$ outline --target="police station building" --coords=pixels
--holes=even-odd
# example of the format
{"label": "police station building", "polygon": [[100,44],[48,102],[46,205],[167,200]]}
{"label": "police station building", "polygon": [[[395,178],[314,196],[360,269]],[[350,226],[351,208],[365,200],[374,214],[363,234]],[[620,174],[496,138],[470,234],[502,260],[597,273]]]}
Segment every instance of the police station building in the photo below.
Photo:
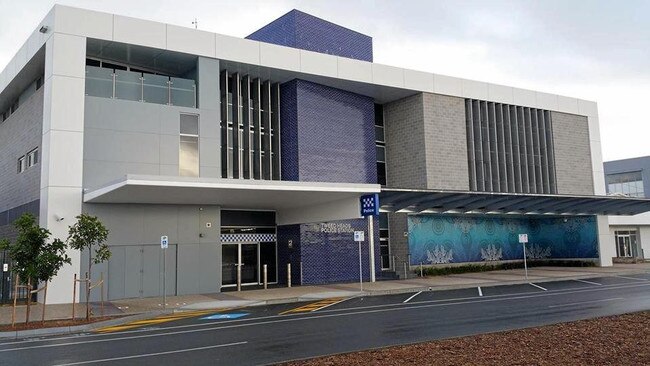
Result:
{"label": "police station building", "polygon": [[[83,212],[98,216],[110,230],[111,259],[93,270],[105,274],[108,299],[157,296],[162,292],[161,265],[166,262],[166,294],[175,295],[219,292],[231,288],[259,288],[266,265],[269,284],[306,285],[358,281],[359,253],[354,231],[365,231],[361,255],[363,276],[366,280],[410,276],[410,265],[520,260],[523,252],[517,234],[527,233],[529,259],[584,259],[609,267],[615,254],[606,215],[633,215],[649,209],[647,199],[606,197],[596,103],[584,100],[373,63],[373,38],[294,9],[243,39],[167,24],[57,5],[51,10],[0,75],[0,236],[13,236],[11,222],[23,212],[33,212],[55,237],[65,238],[75,216]],[[48,301],[59,303],[71,301],[73,273],[83,274],[85,257],[71,250],[72,265],[65,267],[50,285]],[[369,195],[371,207],[377,193],[380,212],[369,231],[369,220],[362,217],[360,197]],[[164,262],[160,237],[169,239]]]}

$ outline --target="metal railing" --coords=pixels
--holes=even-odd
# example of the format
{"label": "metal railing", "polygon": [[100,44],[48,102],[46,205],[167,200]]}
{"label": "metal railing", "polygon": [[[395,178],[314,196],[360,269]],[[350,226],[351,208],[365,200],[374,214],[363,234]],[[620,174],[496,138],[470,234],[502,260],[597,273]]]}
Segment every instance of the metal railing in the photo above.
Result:
{"label": "metal railing", "polygon": [[408,273],[410,270],[410,262],[411,256],[409,253],[406,260],[405,260],[400,257],[396,255],[392,255],[392,268],[395,273],[397,273],[398,269],[397,270],[396,264],[397,260],[403,261],[403,265],[404,277],[406,280],[408,277]]}
{"label": "metal railing", "polygon": [[116,70],[91,66],[86,66],[86,75],[85,94],[91,96],[143,102],[196,108],[196,80],[121,70]]}

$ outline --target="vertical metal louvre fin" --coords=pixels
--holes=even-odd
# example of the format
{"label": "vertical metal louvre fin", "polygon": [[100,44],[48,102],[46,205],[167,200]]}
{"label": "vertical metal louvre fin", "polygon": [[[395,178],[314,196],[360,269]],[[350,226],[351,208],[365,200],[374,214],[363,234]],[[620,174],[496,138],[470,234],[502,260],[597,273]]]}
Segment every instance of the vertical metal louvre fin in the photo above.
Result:
{"label": "vertical metal louvre fin", "polygon": [[251,155],[250,138],[250,119],[251,115],[250,90],[251,81],[248,75],[242,79],[242,144],[242,170],[241,174],[244,179],[251,179],[250,159]]}
{"label": "vertical metal louvre fin", "polygon": [[253,122],[254,130],[253,147],[254,151],[253,166],[253,179],[261,179],[261,152],[262,148],[261,139],[261,83],[259,78],[255,78],[252,85],[253,107]]}
{"label": "vertical metal louvre fin", "polygon": [[234,73],[232,77],[232,121],[233,125],[232,130],[232,178],[237,179],[240,177],[240,157],[241,153],[239,139],[240,141],[240,117],[241,97],[240,92],[241,82],[239,73]]}
{"label": "vertical metal louvre fin", "polygon": [[271,146],[272,150],[272,180],[281,180],[281,162],[280,139],[280,88],[279,83],[276,83],[271,86],[271,118],[272,142]]}
{"label": "vertical metal louvre fin", "polygon": [[221,152],[222,178],[228,178],[228,96],[228,71],[224,71],[220,73],[221,120],[220,127],[221,131]]}
{"label": "vertical metal louvre fin", "polygon": [[262,99],[261,97],[263,111],[262,116],[262,128],[263,132],[262,147],[263,151],[262,168],[262,179],[271,180],[271,139],[270,116],[271,103],[270,88],[270,81],[264,81],[262,89]]}
{"label": "vertical metal louvre fin", "polygon": [[483,153],[482,142],[482,135],[480,102],[477,100],[472,100],[474,139],[474,149],[476,165],[476,175],[477,191],[485,191],[485,178]]}
{"label": "vertical metal louvre fin", "polygon": [[467,142],[468,162],[468,169],[470,184],[470,190],[475,191],[477,190],[476,177],[476,162],[474,144],[474,125],[472,109],[472,102],[469,98],[465,100],[466,116]]}
{"label": "vertical metal louvre fin", "polygon": [[504,126],[503,111],[502,104],[495,104],[495,109],[496,117],[498,157],[499,164],[500,190],[502,192],[508,192],[508,180],[506,168],[506,144],[504,132]]}

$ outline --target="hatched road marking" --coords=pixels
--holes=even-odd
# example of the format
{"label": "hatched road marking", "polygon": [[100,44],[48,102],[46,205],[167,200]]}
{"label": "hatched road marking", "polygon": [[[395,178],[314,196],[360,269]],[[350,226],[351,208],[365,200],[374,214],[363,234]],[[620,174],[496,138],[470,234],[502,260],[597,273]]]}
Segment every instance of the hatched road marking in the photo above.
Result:
{"label": "hatched road marking", "polygon": [[148,319],[140,320],[118,325],[98,329],[94,332],[101,333],[108,333],[126,330],[158,324],[183,319],[226,311],[233,309],[228,308],[226,309],[216,309],[181,312],[164,315]]}
{"label": "hatched road marking", "polygon": [[295,308],[282,312],[278,315],[292,314],[297,313],[312,312],[323,309],[341,302],[347,299],[342,297],[338,297],[336,298],[332,298],[320,300],[316,302],[308,304]]}

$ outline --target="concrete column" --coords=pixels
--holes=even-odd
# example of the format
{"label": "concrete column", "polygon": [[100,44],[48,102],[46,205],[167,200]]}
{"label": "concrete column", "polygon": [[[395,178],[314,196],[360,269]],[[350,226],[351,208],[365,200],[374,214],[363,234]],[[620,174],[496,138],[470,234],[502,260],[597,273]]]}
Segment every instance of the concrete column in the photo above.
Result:
{"label": "concrete column", "polygon": [[598,264],[602,267],[606,267],[614,265],[613,264],[612,258],[616,256],[616,250],[614,241],[614,237],[611,233],[609,227],[609,223],[608,216],[603,216],[599,215],[597,217],[598,243],[598,247],[600,263]]}
{"label": "concrete column", "polygon": [[[86,38],[66,34],[54,33],[46,43],[46,47],[42,149],[40,211],[40,225],[50,230],[53,237],[66,240],[68,232],[68,226],[72,225],[82,209],[82,188],[85,70]],[[73,273],[80,274],[80,252],[70,250],[68,254],[72,260],[72,264],[63,267],[49,285],[48,294],[48,304],[70,303],[72,298]],[[77,290],[77,301],[80,294]]]}

